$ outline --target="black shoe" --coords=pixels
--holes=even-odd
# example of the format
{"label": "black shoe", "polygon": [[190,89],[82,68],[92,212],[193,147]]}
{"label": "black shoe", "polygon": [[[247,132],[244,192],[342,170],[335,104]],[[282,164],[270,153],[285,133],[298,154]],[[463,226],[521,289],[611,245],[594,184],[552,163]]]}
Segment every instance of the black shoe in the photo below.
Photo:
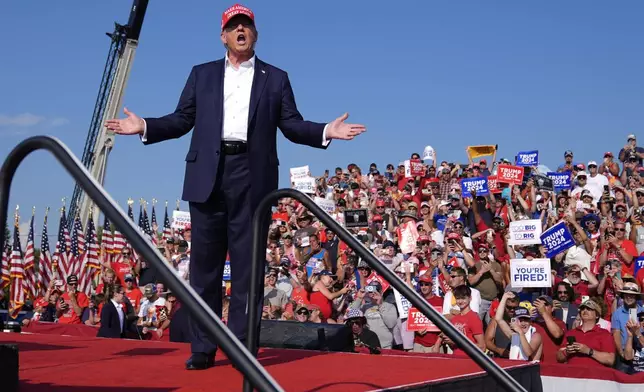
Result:
{"label": "black shoe", "polygon": [[211,356],[204,353],[193,353],[191,357],[186,362],[186,370],[204,370],[214,366],[214,356]]}

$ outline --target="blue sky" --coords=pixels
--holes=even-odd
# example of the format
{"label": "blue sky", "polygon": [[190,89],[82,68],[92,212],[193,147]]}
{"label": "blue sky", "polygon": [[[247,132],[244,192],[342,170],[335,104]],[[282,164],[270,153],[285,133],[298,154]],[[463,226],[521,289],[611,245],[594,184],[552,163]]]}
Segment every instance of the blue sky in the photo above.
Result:
{"label": "blue sky", "polygon": [[[641,22],[644,1],[565,1],[528,2],[506,1],[409,1],[405,2],[341,1],[310,2],[253,0],[243,3],[254,10],[259,33],[258,57],[289,72],[297,103],[306,119],[328,122],[348,110],[351,121],[366,123],[369,132],[352,142],[334,142],[326,152],[294,145],[279,136],[282,186],[286,185],[289,167],[309,164],[315,175],[355,161],[360,165],[397,163],[430,143],[437,151],[439,160],[466,162],[465,146],[479,144],[500,144],[500,156],[512,157],[519,150],[540,149],[541,161],[552,167],[560,163],[565,149],[573,149],[578,161],[599,160],[605,150],[619,151],[629,133],[639,134],[644,122],[644,26]],[[13,146],[29,135],[47,134],[56,136],[81,156],[109,46],[105,32],[112,31],[114,21],[127,22],[131,0],[95,2],[72,0],[55,2],[7,2],[0,16],[0,34],[3,38],[3,59],[0,63],[0,156],[4,158]],[[219,37],[221,12],[230,4],[203,0],[184,0],[180,2],[155,1],[149,6],[123,103],[140,116],[160,116],[173,110],[192,66],[224,56]],[[109,162],[106,188],[124,207],[127,197],[175,201],[180,195],[189,136],[145,148],[136,138],[118,137]],[[12,190],[10,209],[19,203],[26,222],[32,206],[37,206],[37,232],[46,206],[58,209],[62,196],[72,196],[73,182],[48,153],[36,152],[20,168]],[[49,230],[55,234],[57,213]]]}

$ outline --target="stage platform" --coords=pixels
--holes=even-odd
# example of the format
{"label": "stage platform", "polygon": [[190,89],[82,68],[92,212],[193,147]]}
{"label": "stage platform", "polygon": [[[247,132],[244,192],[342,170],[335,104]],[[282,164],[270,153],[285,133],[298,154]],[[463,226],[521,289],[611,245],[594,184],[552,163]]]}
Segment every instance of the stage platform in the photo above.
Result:
{"label": "stage platform", "polygon": [[[129,391],[153,392],[180,391],[242,391],[242,375],[237,372],[223,354],[218,354],[215,367],[205,371],[185,371],[183,364],[190,354],[189,345],[157,341],[124,340],[23,333],[0,333],[0,344],[17,344],[19,348],[20,366],[20,391],[82,392]],[[261,349],[257,359],[286,391],[311,391],[322,392],[395,390],[400,391],[499,391],[494,381],[469,359],[431,357],[416,355],[376,355],[281,349]],[[542,391],[538,365],[505,361],[498,362],[530,391]]]}

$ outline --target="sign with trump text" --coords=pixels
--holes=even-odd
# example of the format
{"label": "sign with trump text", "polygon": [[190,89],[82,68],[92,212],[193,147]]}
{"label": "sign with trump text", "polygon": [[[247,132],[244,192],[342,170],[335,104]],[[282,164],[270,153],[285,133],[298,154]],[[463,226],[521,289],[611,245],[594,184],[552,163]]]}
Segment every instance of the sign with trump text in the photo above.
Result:
{"label": "sign with trump text", "polygon": [[485,196],[489,194],[488,183],[487,178],[483,177],[476,177],[463,179],[461,181],[462,197],[472,197],[471,191],[474,190],[477,196]]}
{"label": "sign with trump text", "polygon": [[532,220],[526,220],[512,221],[509,226],[510,236],[508,243],[510,245],[522,245],[541,244],[542,225],[540,219],[534,219]]}
{"label": "sign with trump text", "polygon": [[538,151],[534,150],[532,151],[522,151],[517,154],[516,163],[517,166],[538,166],[539,162],[539,156]]}
{"label": "sign with trump text", "polygon": [[547,176],[552,180],[554,189],[556,191],[566,190],[571,188],[571,172],[547,172]]}
{"label": "sign with trump text", "polygon": [[552,276],[551,272],[550,259],[534,259],[530,260],[524,259],[510,259],[510,268],[511,288],[537,288],[552,287]]}
{"label": "sign with trump text", "polygon": [[541,242],[546,250],[546,257],[551,258],[571,247],[575,245],[572,235],[564,222],[563,221],[553,226],[541,235]]}
{"label": "sign with trump text", "polygon": [[498,166],[497,175],[497,183],[506,183],[510,184],[521,185],[523,181],[524,169],[523,167],[502,164]]}

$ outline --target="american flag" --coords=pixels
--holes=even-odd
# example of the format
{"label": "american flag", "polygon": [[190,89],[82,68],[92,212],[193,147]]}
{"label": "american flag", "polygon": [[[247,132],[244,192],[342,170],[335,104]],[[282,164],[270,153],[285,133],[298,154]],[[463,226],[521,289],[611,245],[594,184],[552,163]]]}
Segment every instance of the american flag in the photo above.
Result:
{"label": "american flag", "polygon": [[83,292],[87,295],[90,295],[92,290],[92,281],[100,267],[98,256],[98,246],[97,235],[92,216],[90,216],[87,227],[87,232],[86,236],[87,240],[87,247],[81,258],[81,268],[79,276],[79,290]]}
{"label": "american flag", "polygon": [[[6,288],[10,283],[10,260],[11,248],[9,242],[9,238],[5,238],[5,242],[4,246],[2,250],[1,269],[0,286],[0,290]],[[6,234],[3,231],[2,235]]]}
{"label": "american flag", "polygon": [[14,228],[13,243],[10,262],[11,266],[10,271],[11,282],[10,297],[10,305],[9,310],[10,316],[14,319],[17,317],[25,301],[25,294],[23,286],[24,274],[23,254],[21,248],[19,231],[18,218],[16,215],[16,223]]}
{"label": "american flag", "polygon": [[32,214],[25,253],[24,258],[24,276],[23,285],[26,293],[31,299],[35,299],[38,294],[38,281],[36,276],[35,267],[34,225],[34,215]]}
{"label": "american flag", "polygon": [[65,206],[61,210],[61,215],[59,224],[58,237],[56,246],[52,262],[55,277],[57,271],[60,278],[65,282],[71,271],[69,248],[71,248],[71,240],[67,226],[67,220],[65,214]]}
{"label": "american flag", "polygon": [[[115,225],[114,227],[113,234],[113,254],[116,255],[120,254],[123,248],[127,247],[127,242],[122,234]],[[128,214],[131,218],[131,205],[128,208]],[[117,256],[113,256],[111,261],[115,261],[114,260]]]}
{"label": "american flag", "polygon": [[152,229],[151,229],[147,213],[147,208],[144,208],[143,213],[143,231],[150,241],[152,241]]}
{"label": "american flag", "polygon": [[172,230],[170,224],[169,216],[168,215],[167,202],[166,202],[164,218],[163,237],[164,242],[166,242],[170,239],[172,238]]}
{"label": "american flag", "polygon": [[102,236],[102,243],[104,252],[103,256],[104,262],[111,262],[111,256],[114,251],[114,246],[115,248],[113,234],[111,229],[111,225],[106,215],[104,218],[104,222]]}
{"label": "american flag", "polygon": [[55,279],[54,271],[52,265],[52,261],[50,253],[50,248],[48,239],[47,222],[47,215],[45,215],[42,233],[41,242],[40,254],[39,267],[40,278],[39,282],[41,286],[39,289],[42,289],[48,287],[51,281]]}
{"label": "american flag", "polygon": [[78,215],[77,215],[74,221],[71,238],[71,266],[70,273],[78,276],[80,272],[81,266],[81,257],[84,251],[85,247],[85,237],[80,219]]}
{"label": "american flag", "polygon": [[158,226],[154,204],[153,203],[151,214],[151,229],[152,242],[155,247],[157,246],[158,242],[158,234],[157,230]]}

